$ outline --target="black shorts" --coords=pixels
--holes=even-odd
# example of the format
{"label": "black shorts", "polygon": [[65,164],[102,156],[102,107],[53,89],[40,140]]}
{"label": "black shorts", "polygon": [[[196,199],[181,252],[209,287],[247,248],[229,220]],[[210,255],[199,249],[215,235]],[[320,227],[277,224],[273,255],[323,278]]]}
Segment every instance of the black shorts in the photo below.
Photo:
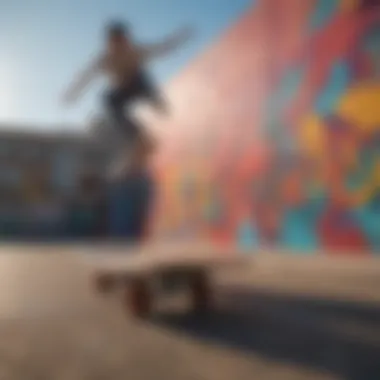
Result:
{"label": "black shorts", "polygon": [[149,77],[144,73],[137,73],[133,78],[124,85],[122,84],[109,90],[106,94],[105,98],[105,102],[108,108],[112,110],[116,107],[125,107],[135,101],[140,100],[152,100],[157,96],[157,92],[155,87]]}
{"label": "black shorts", "polygon": [[121,84],[120,86],[113,88],[106,93],[105,98],[105,103],[108,115],[115,127],[129,138],[135,138],[139,133],[139,127],[138,122],[131,114],[128,108],[134,101],[143,100],[153,100],[158,99],[158,96],[155,87],[145,72],[139,72],[125,85]]}

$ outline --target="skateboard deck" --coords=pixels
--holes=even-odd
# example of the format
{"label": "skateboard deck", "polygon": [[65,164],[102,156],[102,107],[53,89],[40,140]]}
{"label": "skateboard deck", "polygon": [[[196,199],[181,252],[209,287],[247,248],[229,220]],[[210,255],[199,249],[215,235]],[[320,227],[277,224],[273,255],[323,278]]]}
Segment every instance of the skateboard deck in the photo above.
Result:
{"label": "skateboard deck", "polygon": [[237,265],[242,265],[245,261],[243,257],[230,253],[224,249],[212,249],[208,247],[188,247],[184,246],[168,247],[159,247],[140,247],[125,249],[120,247],[99,255],[94,253],[90,256],[89,263],[91,267],[92,280],[98,292],[103,294],[112,292],[117,289],[124,292],[127,309],[136,317],[146,316],[151,313],[154,302],[158,297],[180,292],[189,294],[194,310],[198,311],[208,309],[212,306],[212,275],[215,270],[221,267],[231,267]]}

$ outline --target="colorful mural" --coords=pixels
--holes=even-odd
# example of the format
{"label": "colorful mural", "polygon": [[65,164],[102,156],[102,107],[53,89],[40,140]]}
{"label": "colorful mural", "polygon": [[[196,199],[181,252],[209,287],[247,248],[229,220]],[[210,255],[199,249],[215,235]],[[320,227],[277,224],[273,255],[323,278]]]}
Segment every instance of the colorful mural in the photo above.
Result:
{"label": "colorful mural", "polygon": [[174,106],[174,112],[171,121],[161,121],[168,132],[162,140],[162,151],[157,159],[157,170],[161,187],[156,220],[159,233],[177,236],[189,231],[199,238],[209,238],[222,242],[238,243],[248,247],[270,244],[301,253],[322,249],[333,253],[350,252],[363,255],[380,251],[380,0],[257,0],[252,7],[211,49],[189,66],[167,89]]}

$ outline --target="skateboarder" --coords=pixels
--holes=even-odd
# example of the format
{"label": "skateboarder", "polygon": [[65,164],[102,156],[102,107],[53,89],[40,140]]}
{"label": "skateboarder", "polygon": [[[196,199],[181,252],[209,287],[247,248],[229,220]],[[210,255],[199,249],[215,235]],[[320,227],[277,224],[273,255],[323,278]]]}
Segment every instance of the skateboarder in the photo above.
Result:
{"label": "skateboarder", "polygon": [[64,97],[65,103],[71,103],[75,101],[90,82],[100,74],[105,74],[110,82],[109,90],[105,93],[104,104],[107,112],[107,116],[110,120],[123,134],[128,144],[133,143],[141,136],[137,121],[133,119],[129,109],[125,110],[125,106],[130,106],[134,100],[148,100],[161,111],[166,111],[166,106],[161,95],[157,90],[148,75],[146,69],[146,64],[154,59],[172,52],[188,40],[192,34],[192,30],[188,28],[183,28],[160,42],[149,45],[138,45],[134,43],[130,32],[124,24],[119,22],[113,22],[106,29],[106,45],[105,50],[82,74],[69,88]]}

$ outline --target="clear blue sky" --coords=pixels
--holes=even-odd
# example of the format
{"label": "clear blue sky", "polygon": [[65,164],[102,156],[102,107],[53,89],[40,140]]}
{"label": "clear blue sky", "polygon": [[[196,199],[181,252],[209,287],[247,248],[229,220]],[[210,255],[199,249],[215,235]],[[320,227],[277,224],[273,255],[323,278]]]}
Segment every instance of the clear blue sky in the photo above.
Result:
{"label": "clear blue sky", "polygon": [[0,122],[8,121],[46,126],[63,123],[78,124],[84,121],[90,112],[96,111],[99,87],[94,86],[84,99],[73,109],[64,109],[59,102],[59,96],[69,81],[86,63],[91,54],[95,53],[101,48],[102,38],[102,27],[108,19],[122,18],[131,23],[137,39],[149,42],[164,36],[184,24],[194,25],[197,29],[197,37],[176,55],[156,63],[152,67],[152,71],[159,82],[163,83],[200,52],[250,5],[251,0],[18,0],[0,0]]}

